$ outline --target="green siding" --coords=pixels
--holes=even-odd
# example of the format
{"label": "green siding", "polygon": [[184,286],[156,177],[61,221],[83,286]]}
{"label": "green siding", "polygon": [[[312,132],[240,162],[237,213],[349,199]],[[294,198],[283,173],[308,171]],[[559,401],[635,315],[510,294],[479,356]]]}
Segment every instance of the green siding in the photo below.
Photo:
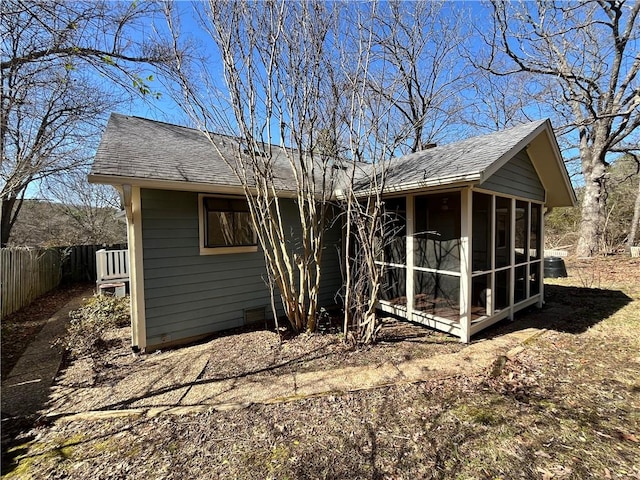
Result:
{"label": "green siding", "polygon": [[320,306],[325,306],[337,303],[342,303],[336,298],[336,294],[342,289],[342,276],[340,254],[341,256],[342,234],[342,224],[341,219],[337,219],[329,230],[325,232],[324,243],[324,247],[322,259],[322,273],[320,285],[320,291],[319,302]]}
{"label": "green siding", "polygon": [[500,169],[479,186],[488,190],[538,201],[545,201],[545,191],[527,153],[523,150],[516,155]]}
{"label": "green siding", "polygon": [[[264,283],[265,271],[264,259],[262,252],[218,255],[199,255],[198,193],[165,191],[143,189],[141,193],[142,201],[142,227],[147,346],[159,346],[163,343],[240,326],[244,324],[244,309],[267,307],[267,315],[270,311],[269,292]],[[339,224],[334,229],[327,233],[323,261],[323,278],[320,299],[322,304],[334,303],[334,295],[341,285],[339,256],[335,244],[340,242],[341,234]],[[287,200],[281,204],[287,223],[298,226],[291,228],[290,245],[295,248],[300,231],[295,204]]]}
{"label": "green siding", "polygon": [[[325,233],[324,242],[324,248],[322,258],[322,267],[319,298],[319,306],[326,306],[336,303],[335,294],[341,289],[342,283],[340,264],[340,253],[337,247],[341,246],[342,238],[342,231],[340,219],[336,219],[331,228]],[[298,208],[294,202],[290,200],[280,200],[280,209],[283,219],[284,224],[288,225],[287,230],[289,236],[287,240],[289,250],[300,248],[301,228],[299,218]]]}

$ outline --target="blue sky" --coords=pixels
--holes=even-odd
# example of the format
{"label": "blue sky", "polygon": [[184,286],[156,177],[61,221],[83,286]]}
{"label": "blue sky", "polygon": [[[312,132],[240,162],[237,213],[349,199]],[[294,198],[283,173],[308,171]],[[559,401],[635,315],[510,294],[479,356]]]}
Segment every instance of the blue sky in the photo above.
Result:
{"label": "blue sky", "polygon": [[[188,125],[191,123],[188,117],[165,90],[156,74],[155,80],[149,83],[152,89],[161,93],[160,99],[139,99],[135,101],[127,108],[120,109],[119,113],[132,115],[184,125]],[[208,7],[203,1],[190,2],[181,0],[173,3],[174,7],[180,12],[180,29],[184,36],[199,46],[199,53],[205,52],[212,59],[208,66],[215,71],[217,63],[221,87],[224,87],[223,72],[220,59],[216,48],[208,34],[202,30],[201,25],[194,12],[194,8],[200,8],[202,12]],[[445,3],[445,8],[462,9],[469,12],[469,22],[482,30],[482,24],[488,24],[489,11],[487,5],[478,0],[476,1],[450,1]],[[163,18],[149,19],[154,28],[161,32],[166,32],[166,25]],[[479,47],[481,41],[477,38],[473,41]],[[150,70],[150,74],[155,73]]]}
{"label": "blue sky", "polygon": [[[162,84],[156,75],[155,81],[149,83],[152,90],[161,93],[160,99],[149,98],[135,101],[127,108],[121,108],[118,112],[183,125],[192,125],[188,117],[164,89]],[[214,77],[223,86],[223,73],[216,49],[208,35],[202,31],[199,23],[196,19],[193,8],[207,8],[206,3],[179,1],[172,6],[180,12],[181,32],[192,41],[198,44],[198,53],[205,53],[210,56],[209,67],[218,73]],[[490,8],[487,4],[479,1],[469,1],[465,2],[445,2],[445,10],[457,11],[462,10],[468,13],[468,27],[485,33],[489,30]],[[477,133],[485,133],[481,130],[474,130],[467,126],[462,126],[460,132],[452,126],[452,133],[449,137],[445,137],[443,143],[457,139],[462,135],[467,136]],[[536,119],[545,116],[544,107],[537,108],[533,106],[525,109],[527,116],[531,119]],[[166,29],[163,17],[149,20],[149,32],[152,28],[163,33]],[[470,102],[476,99],[477,92],[468,90],[458,95]],[[470,41],[470,46],[475,49],[484,48],[481,39],[476,35]],[[570,169],[575,181],[580,183],[579,166],[574,164]],[[578,153],[574,150],[565,150],[565,158],[575,157]],[[528,86],[535,89],[535,82]],[[212,97],[212,102],[219,100]]]}
{"label": "blue sky", "polygon": [[[198,45],[200,53],[206,52],[210,57],[209,68],[218,71],[220,85],[224,90],[223,72],[216,48],[208,34],[202,30],[200,23],[197,19],[193,9],[201,7],[205,9],[208,5],[198,2],[194,3],[182,1],[174,3],[174,7],[180,12],[181,32]],[[129,109],[119,113],[122,113],[184,125],[193,126],[189,118],[163,89],[161,83],[157,80],[151,83],[152,88],[156,88],[163,94],[159,100],[150,99],[134,102]],[[488,31],[491,13],[490,6],[485,2],[473,1],[463,2],[445,2],[444,11],[464,11],[468,16],[468,28],[484,32]],[[482,133],[486,133],[486,130],[474,130],[467,125],[459,125],[450,127],[449,134],[442,139],[444,144],[462,137]],[[544,113],[534,106],[526,110],[527,115],[531,120],[545,117]],[[468,43],[471,48],[479,50],[485,47],[478,35],[472,35]],[[570,169],[574,181],[581,182],[579,165],[573,164]],[[470,90],[460,93],[459,98],[464,98],[470,102],[477,93]],[[165,28],[164,19],[156,19],[155,28],[162,32]],[[566,158],[577,156],[577,151],[566,151]]]}

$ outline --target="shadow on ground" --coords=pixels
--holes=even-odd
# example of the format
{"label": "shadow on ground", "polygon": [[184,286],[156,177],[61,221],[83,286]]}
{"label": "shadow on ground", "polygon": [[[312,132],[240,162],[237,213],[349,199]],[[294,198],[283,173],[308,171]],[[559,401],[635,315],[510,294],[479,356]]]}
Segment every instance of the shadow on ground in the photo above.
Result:
{"label": "shadow on ground", "polygon": [[[326,346],[323,346],[286,361],[236,374],[224,375],[216,375],[210,378],[201,378],[202,373],[192,381],[182,382],[175,382],[168,385],[160,386],[154,383],[152,389],[129,395],[123,399],[93,408],[97,411],[104,411],[131,408],[137,408],[141,406],[137,402],[174,394],[168,401],[163,399],[144,405],[148,407],[152,406],[159,407],[172,407],[179,406],[192,387],[201,385],[216,384],[223,382],[230,382],[215,395],[223,395],[236,389],[245,379],[275,372],[287,366],[300,364],[304,360],[308,361],[322,358],[329,354],[324,352]],[[269,385],[269,378],[259,378],[259,381]],[[171,371],[163,371],[162,376],[171,376]],[[51,419],[56,417],[51,415]]]}
{"label": "shadow on ground", "polygon": [[[531,308],[516,315],[515,321],[503,321],[475,336],[473,342],[499,337],[506,334],[530,328],[546,329],[573,334],[581,333],[610,316],[631,302],[631,298],[620,291],[550,285],[546,287],[546,303],[543,309]],[[205,378],[195,372],[186,374],[190,381],[179,381],[185,376],[184,372],[161,371],[156,373],[159,380],[150,384],[151,389],[143,389],[137,392],[129,391],[125,397],[115,394],[115,389],[108,402],[91,406],[92,410],[106,410],[136,408],[144,406],[169,407],[180,404],[189,394],[192,387],[213,384],[221,384],[221,390],[216,393],[222,403],[236,401],[227,399],[231,391],[239,387],[247,377],[259,376],[255,382],[269,384],[269,378],[261,375],[275,372],[287,366],[296,365],[303,361],[315,360],[327,355],[323,346],[303,355],[284,362],[232,375],[217,375]],[[392,343],[404,340],[415,341],[420,337],[413,330],[405,339],[403,334],[395,338],[385,338],[385,343]],[[74,403],[71,397],[62,398],[62,404]],[[177,381],[163,382],[174,377]],[[202,358],[209,358],[205,351]],[[191,359],[196,363],[196,357],[192,356]],[[149,380],[150,371],[145,380]],[[72,390],[68,395],[75,395]],[[203,363],[202,370],[207,366]],[[430,331],[425,329],[425,335]]]}
{"label": "shadow on ground", "polygon": [[550,285],[545,285],[545,305],[541,310],[534,306],[517,313],[513,321],[506,320],[499,322],[474,336],[473,340],[489,339],[512,332],[528,328],[536,328],[552,330],[559,332],[574,334],[582,333],[609,317],[630,303],[632,299],[621,291],[570,286]]}
{"label": "shadow on ground", "polygon": [[24,434],[33,428],[37,416],[13,417],[8,416],[3,411],[1,423],[1,439],[2,445],[0,466],[1,464],[1,474],[4,476],[13,470],[16,465],[16,459],[26,453],[28,449],[28,443],[34,439],[32,435],[25,436]]}
{"label": "shadow on ground", "polygon": [[[41,358],[26,363],[27,367],[22,367],[21,373],[16,374],[15,369],[19,361],[33,345],[43,345],[38,340],[40,331],[52,328],[50,322],[70,301],[80,296],[89,296],[95,284],[82,282],[71,284],[63,284],[39,297],[30,304],[2,319],[2,375],[3,389],[9,384],[16,386],[17,379],[10,376],[15,374],[20,380],[24,372],[31,378],[21,383],[35,385],[49,385],[46,377],[36,378],[42,371]],[[4,402],[7,398],[12,399],[13,395],[7,395],[7,390],[3,391],[3,410],[1,416],[1,474],[5,474],[15,467],[14,459],[25,453],[28,444],[33,438],[31,432],[34,427],[42,424],[42,419],[38,411],[46,400],[47,390],[42,390],[43,396],[37,388],[36,391],[29,390],[23,397],[19,397],[8,406]],[[55,359],[57,354],[48,348],[48,342],[44,342],[47,346],[42,347],[43,357]],[[17,414],[12,408],[19,404],[23,413]],[[66,313],[58,320],[54,320],[55,325],[67,319]]]}
{"label": "shadow on ground", "polygon": [[[490,339],[512,332],[532,328],[547,329],[570,334],[580,334],[609,317],[630,303],[632,299],[619,290],[608,290],[570,286],[549,285],[545,286],[545,305],[542,309],[530,308],[517,314],[514,321],[503,321],[485,330],[474,337],[474,341]],[[6,473],[15,467],[14,459],[23,454],[26,447],[21,447],[32,439],[25,435],[31,428],[38,417],[7,418],[3,413],[2,424],[2,474]],[[119,409],[128,407],[137,400],[159,395],[200,384],[220,381],[222,378],[208,379],[197,378],[194,382],[173,384],[120,402],[116,401],[105,407],[109,409]],[[405,335],[399,335],[395,338],[385,338],[384,342],[392,343],[396,341],[420,339],[421,335],[412,330]],[[231,378],[238,380],[243,377],[275,370],[285,365],[279,364],[267,368],[249,372]],[[315,357],[322,357],[325,353],[322,348],[310,353]],[[299,362],[300,358],[294,358],[285,364]],[[374,439],[369,439],[370,444],[376,445]]]}

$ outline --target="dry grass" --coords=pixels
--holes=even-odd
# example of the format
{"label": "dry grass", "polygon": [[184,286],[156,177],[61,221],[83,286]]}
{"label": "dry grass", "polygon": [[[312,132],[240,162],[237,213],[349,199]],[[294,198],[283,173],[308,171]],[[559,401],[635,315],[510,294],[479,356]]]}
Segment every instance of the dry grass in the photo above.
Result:
{"label": "dry grass", "polygon": [[[239,410],[173,417],[133,418],[42,425],[32,433],[37,440],[14,451],[19,463],[6,478],[121,478],[138,477],[176,479],[191,478],[253,478],[490,479],[640,479],[640,290],[640,261],[598,260],[601,289],[586,289],[578,275],[551,282],[549,303],[542,313],[522,317],[522,323],[545,321],[549,331],[526,346],[517,359],[504,361],[474,377],[446,378],[418,384]],[[491,336],[516,326],[504,323],[486,335]]]}

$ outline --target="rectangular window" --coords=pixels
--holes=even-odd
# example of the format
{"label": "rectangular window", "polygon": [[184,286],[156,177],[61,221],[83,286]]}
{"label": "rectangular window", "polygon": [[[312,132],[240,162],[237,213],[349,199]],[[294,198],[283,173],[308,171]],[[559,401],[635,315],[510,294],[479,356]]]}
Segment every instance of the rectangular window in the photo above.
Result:
{"label": "rectangular window", "polygon": [[406,296],[406,268],[388,266],[384,268],[380,289],[380,299],[388,302],[393,305],[399,305],[406,306],[407,301]]}
{"label": "rectangular window", "polygon": [[492,296],[491,273],[477,276],[472,278],[472,297],[471,312],[472,320],[476,320],[481,317],[486,316],[492,309]]}
{"label": "rectangular window", "polygon": [[472,265],[473,271],[486,271],[491,269],[491,256],[492,214],[491,210],[492,206],[492,200],[490,195],[474,192],[473,195],[472,220],[473,227],[472,228],[473,234],[472,243]]}
{"label": "rectangular window", "polygon": [[510,270],[502,270],[495,273],[495,306],[494,311],[499,311],[509,307],[510,305]]}
{"label": "rectangular window", "polygon": [[529,280],[530,284],[530,296],[536,295],[540,293],[540,262],[530,264],[530,269]]}
{"label": "rectangular window", "polygon": [[541,251],[541,212],[542,208],[540,204],[532,203],[531,208],[530,238],[529,243],[529,259],[531,260],[540,259]]}
{"label": "rectangular window", "polygon": [[460,293],[460,278],[455,276],[437,273],[429,272],[416,271],[414,275],[414,287],[415,291],[414,302],[414,307],[416,311],[420,311],[435,316],[455,321],[458,321],[460,317],[460,307],[459,303]]}
{"label": "rectangular window", "polygon": [[526,299],[527,270],[526,265],[521,265],[523,266],[516,267],[514,271],[515,275],[514,286],[514,303],[517,303]]}
{"label": "rectangular window", "polygon": [[249,252],[257,250],[257,240],[246,199],[201,196],[201,253],[230,253]]}
{"label": "rectangular window", "polygon": [[515,264],[521,264],[528,261],[528,229],[529,203],[521,200],[516,200],[515,223]]}

